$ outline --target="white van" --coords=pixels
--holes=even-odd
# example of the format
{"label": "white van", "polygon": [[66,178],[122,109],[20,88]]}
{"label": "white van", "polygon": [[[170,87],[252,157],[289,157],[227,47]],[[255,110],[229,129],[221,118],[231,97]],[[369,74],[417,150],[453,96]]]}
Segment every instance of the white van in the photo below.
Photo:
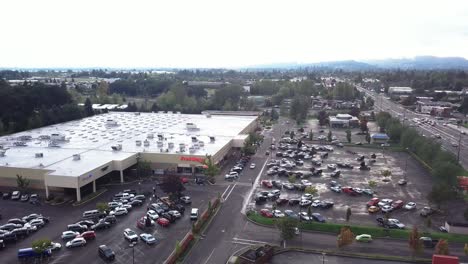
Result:
{"label": "white van", "polygon": [[190,219],[193,220],[197,220],[198,218],[199,213],[199,209],[197,208],[192,208],[191,210]]}

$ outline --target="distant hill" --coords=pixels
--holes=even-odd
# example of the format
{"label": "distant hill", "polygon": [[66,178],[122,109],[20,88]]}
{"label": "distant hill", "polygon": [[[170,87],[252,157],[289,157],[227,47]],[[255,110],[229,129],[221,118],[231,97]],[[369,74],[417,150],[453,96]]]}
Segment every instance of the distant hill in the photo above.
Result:
{"label": "distant hill", "polygon": [[393,59],[372,60],[360,61],[352,60],[309,63],[282,63],[252,66],[246,68],[251,69],[288,69],[311,68],[341,69],[347,71],[375,70],[388,69],[414,69],[419,70],[442,69],[468,69],[468,60],[461,57],[446,57],[424,56],[418,56],[413,58]]}

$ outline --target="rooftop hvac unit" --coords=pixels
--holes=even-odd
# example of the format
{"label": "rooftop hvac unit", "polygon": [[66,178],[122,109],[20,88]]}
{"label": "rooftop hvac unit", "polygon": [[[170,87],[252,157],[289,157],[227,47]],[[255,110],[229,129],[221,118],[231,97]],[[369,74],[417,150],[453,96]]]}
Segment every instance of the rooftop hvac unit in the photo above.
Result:
{"label": "rooftop hvac unit", "polygon": [[142,144],[141,140],[136,140],[136,146],[141,146]]}
{"label": "rooftop hvac unit", "polygon": [[27,144],[25,142],[21,141],[17,141],[13,143],[15,146],[27,146]]}
{"label": "rooftop hvac unit", "polygon": [[35,158],[43,158],[43,153],[35,153]]}
{"label": "rooftop hvac unit", "polygon": [[48,145],[50,147],[60,147],[58,143],[54,140],[52,141],[50,141]]}
{"label": "rooftop hvac unit", "polygon": [[193,142],[197,142],[197,137],[191,137],[192,141]]}
{"label": "rooftop hvac unit", "polygon": [[204,142],[202,141],[198,141],[198,143],[200,147],[204,147]]}
{"label": "rooftop hvac unit", "polygon": [[211,114],[207,113],[205,116],[208,118],[211,118]]}
{"label": "rooftop hvac unit", "polygon": [[122,149],[122,145],[120,144],[116,145],[111,146],[112,150],[117,151],[123,150]]}
{"label": "rooftop hvac unit", "polygon": [[210,142],[213,143],[215,142],[215,137],[213,136],[208,137],[210,138]]}
{"label": "rooftop hvac unit", "polygon": [[80,160],[81,158],[80,154],[73,154],[73,160]]}
{"label": "rooftop hvac unit", "polygon": [[158,141],[157,144],[158,147],[162,147],[163,146],[163,142],[162,141]]}
{"label": "rooftop hvac unit", "polygon": [[137,113],[133,113],[138,116],[139,114],[140,116],[140,112],[135,112]]}
{"label": "rooftop hvac unit", "polygon": [[147,136],[147,138],[152,139],[154,138],[154,134],[153,133],[149,133]]}
{"label": "rooftop hvac unit", "polygon": [[192,123],[186,123],[186,126],[187,130],[198,130],[198,126],[197,128],[196,124]]}
{"label": "rooftop hvac unit", "polygon": [[6,150],[0,150],[0,157],[4,157],[6,152]]}
{"label": "rooftop hvac unit", "polygon": [[196,149],[194,147],[190,147],[189,150],[190,153],[192,153],[196,152]]}
{"label": "rooftop hvac unit", "polygon": [[118,125],[117,121],[116,121],[112,119],[108,119],[107,121],[106,119],[106,125],[109,126],[116,126]]}
{"label": "rooftop hvac unit", "polygon": [[169,142],[168,144],[168,148],[171,149],[174,147],[174,143],[173,142]]}
{"label": "rooftop hvac unit", "polygon": [[52,135],[51,133],[50,140],[57,141],[65,141],[66,139],[65,140],[65,135],[57,133],[53,133]]}
{"label": "rooftop hvac unit", "polygon": [[32,139],[32,137],[28,135],[21,135],[23,136],[19,136],[18,139],[19,140],[23,141],[27,141]]}
{"label": "rooftop hvac unit", "polygon": [[146,147],[150,145],[150,142],[147,140],[144,141],[144,146]]}

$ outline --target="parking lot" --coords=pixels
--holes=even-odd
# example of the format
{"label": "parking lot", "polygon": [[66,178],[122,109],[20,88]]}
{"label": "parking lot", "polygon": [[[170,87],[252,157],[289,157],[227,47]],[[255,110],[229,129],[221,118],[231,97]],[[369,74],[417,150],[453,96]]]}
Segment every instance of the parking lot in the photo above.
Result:
{"label": "parking lot", "polygon": [[[185,214],[168,227],[162,227],[157,224],[145,231],[136,227],[137,220],[146,214],[147,204],[154,202],[147,198],[143,206],[135,207],[126,215],[117,217],[117,222],[108,229],[96,231],[96,239],[88,242],[86,246],[69,249],[65,248],[65,241],[61,239],[61,233],[67,229],[67,225],[75,223],[81,220],[83,211],[95,209],[97,202],[109,202],[113,195],[125,189],[133,189],[148,193],[152,193],[153,182],[149,181],[141,184],[130,184],[122,186],[109,186],[108,191],[92,201],[84,205],[75,207],[70,204],[66,204],[55,206],[44,204],[37,206],[10,200],[1,200],[2,225],[11,218],[15,218],[34,213],[41,214],[50,218],[50,224],[15,243],[7,244],[6,248],[0,251],[2,263],[16,263],[18,249],[31,247],[32,241],[41,238],[47,238],[62,244],[62,249],[54,253],[50,263],[105,263],[102,259],[98,257],[98,246],[104,244],[108,246],[115,252],[116,256],[114,263],[132,263],[134,257],[136,263],[162,263],[175,247],[176,241],[180,241],[183,237],[192,227],[192,223],[189,218],[191,207],[198,208],[202,211],[207,208],[208,200],[216,196],[221,191],[223,186],[200,186],[191,182],[187,184],[184,193],[192,198],[192,204],[186,206]],[[128,241],[124,239],[123,230],[129,228],[140,234],[145,232],[150,233],[158,240],[157,244],[150,246],[140,241],[132,249]],[[164,195],[162,191],[156,187],[156,194],[160,196]]]}
{"label": "parking lot", "polygon": [[[288,172],[280,176],[275,172],[270,173],[265,169],[254,193],[269,192],[276,189],[281,189],[278,197],[288,200],[301,198],[303,191],[284,188],[284,184],[289,181],[288,174],[298,172],[306,175],[311,173],[311,168],[320,169],[324,172],[319,176],[302,177],[313,185],[318,192],[312,200],[329,201],[333,202],[334,206],[328,209],[317,207],[311,207],[312,213],[320,213],[329,222],[341,223],[345,222],[347,207],[351,208],[352,215],[350,219],[350,223],[357,224],[376,225],[375,218],[383,216],[382,212],[369,213],[366,204],[373,196],[382,199],[402,200],[405,204],[409,202],[416,202],[415,210],[395,209],[390,213],[390,217],[397,219],[408,227],[424,224],[424,218],[419,216],[419,210],[428,204],[426,197],[432,186],[430,174],[421,167],[417,161],[404,152],[392,152],[383,148],[372,149],[357,146],[340,148],[336,146],[330,145],[333,151],[325,150],[320,150],[312,157],[302,158],[303,164],[297,163],[292,169],[287,163],[295,158],[275,156],[277,152],[287,152],[288,148],[272,150],[269,159],[269,164],[273,160],[278,160],[281,168]],[[266,199],[265,203],[255,204],[255,194],[248,206],[258,211],[263,208],[283,210],[292,210],[297,213],[309,211],[308,206],[292,205],[288,203],[277,205],[274,198]],[[373,194],[369,195],[364,193],[352,195],[342,191],[338,193],[330,190],[330,181],[335,181],[342,189],[348,187],[372,190]],[[330,175],[336,170],[329,169],[328,164],[349,163],[354,168],[336,168],[341,172],[337,178]],[[433,228],[437,228],[442,222],[442,216],[433,215],[432,220]],[[361,161],[356,159],[364,155],[364,161],[371,170],[360,170]],[[262,184],[262,180],[271,181],[276,181],[276,186],[269,188]],[[314,141],[310,143],[305,141],[307,146],[324,146],[324,142]],[[285,144],[293,154],[296,144]],[[384,170],[390,170],[392,174],[388,177],[381,176]],[[342,143],[345,132],[337,133],[333,131],[334,135],[340,135],[339,139]],[[322,164],[318,166],[311,163],[314,158],[320,160]],[[406,177],[407,185],[399,185],[398,181]],[[294,184],[300,184],[303,179],[297,176]],[[368,181],[374,181],[377,186],[370,187]],[[328,157],[320,158],[320,153],[328,153]],[[314,131],[315,135],[321,135],[319,131]],[[329,130],[324,130],[323,134],[327,134]],[[375,153],[375,160],[370,157]]]}

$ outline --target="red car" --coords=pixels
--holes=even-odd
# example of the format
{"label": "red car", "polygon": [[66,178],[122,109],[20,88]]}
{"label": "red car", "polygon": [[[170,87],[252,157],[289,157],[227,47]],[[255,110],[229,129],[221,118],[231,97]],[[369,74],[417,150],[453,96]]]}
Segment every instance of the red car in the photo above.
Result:
{"label": "red car", "polygon": [[380,199],[376,197],[373,198],[369,201],[367,203],[367,207],[373,206],[377,206],[378,202],[379,204]]}
{"label": "red car", "polygon": [[261,215],[268,218],[273,218],[273,216],[272,212],[268,209],[261,209],[260,212]]}
{"label": "red car", "polygon": [[157,222],[160,226],[165,227],[169,226],[170,225],[170,221],[168,219],[161,217],[157,219]]}
{"label": "red car", "polygon": [[184,177],[180,178],[180,179],[183,185],[184,184],[185,184],[189,182],[188,178]]}
{"label": "red car", "polygon": [[351,187],[342,187],[342,192],[355,196],[356,195],[358,195],[358,193]]}
{"label": "red car", "polygon": [[273,186],[271,182],[272,181],[266,180],[262,180],[261,184],[266,187],[268,188],[272,188]]}
{"label": "red car", "polygon": [[396,200],[398,201],[394,201],[392,204],[393,209],[399,209],[403,207],[404,203],[402,200]]}
{"label": "red car", "polygon": [[95,239],[96,237],[96,235],[94,231],[86,231],[82,233],[78,236],[76,237],[81,237],[85,239],[86,241]]}

